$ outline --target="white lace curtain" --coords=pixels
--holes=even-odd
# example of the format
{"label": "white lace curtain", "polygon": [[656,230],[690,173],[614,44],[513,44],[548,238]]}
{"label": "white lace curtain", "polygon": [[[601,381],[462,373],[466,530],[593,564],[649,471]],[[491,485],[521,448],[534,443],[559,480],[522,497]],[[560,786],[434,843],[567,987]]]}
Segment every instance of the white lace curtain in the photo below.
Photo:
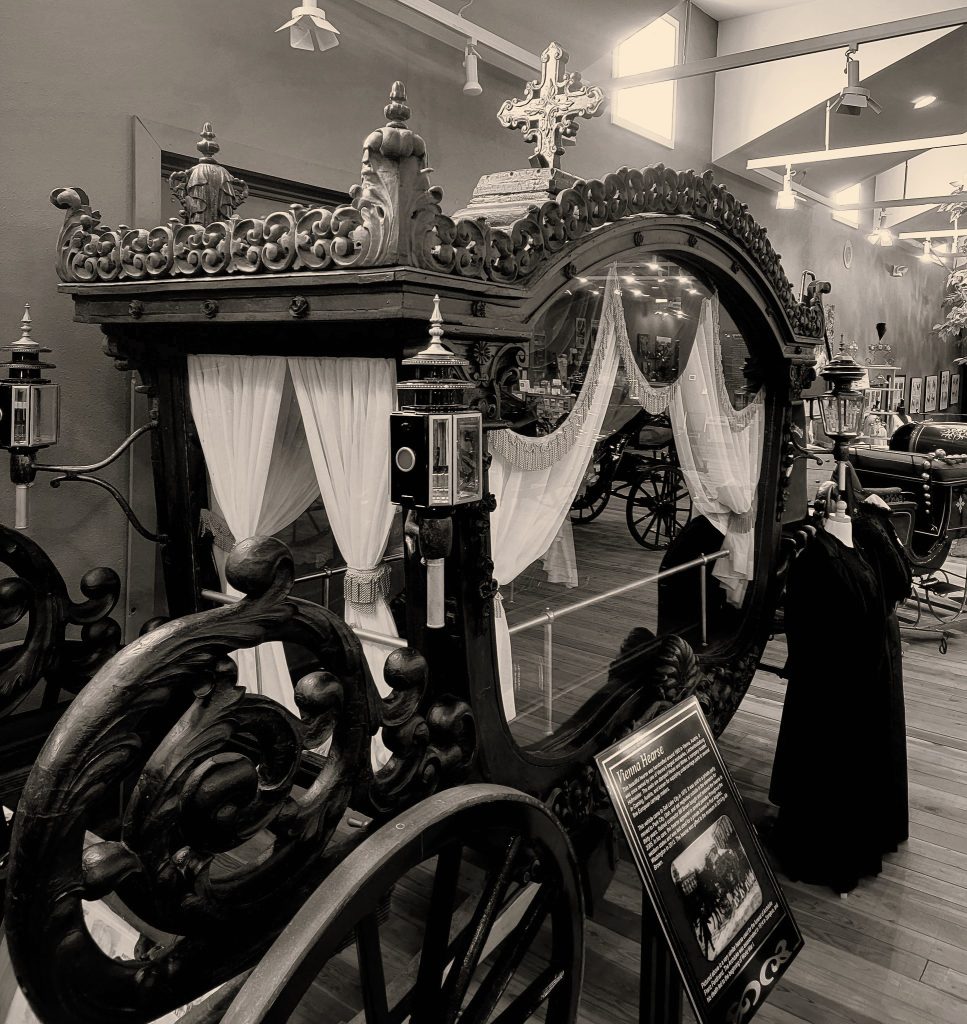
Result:
{"label": "white lace curtain", "polygon": [[[302,415],[316,478],[333,535],[348,567],[344,578],[345,618],[347,624],[387,636],[399,637],[387,601],[389,590],[389,568],[381,563],[396,508],[390,501],[389,470],[389,422],[396,398],[395,362],[389,359],[302,357],[287,360]],[[382,670],[391,648],[363,639],[362,644],[375,684],[384,697],[388,692]],[[374,742],[374,760],[378,766],[388,760],[388,752],[378,738]]]}
{"label": "white lace curtain", "polygon": [[[275,534],[294,521],[321,492],[335,541],[346,561],[344,618],[350,625],[392,637],[398,636],[387,602],[389,571],[381,563],[395,510],[389,499],[389,416],[395,405],[395,365],[392,360],[192,355],[188,361],[190,402],[212,483],[213,502],[235,539]],[[273,643],[236,653],[240,682],[249,690],[270,696],[295,712],[292,686],[281,643]],[[382,669],[390,647],[363,640],[363,649],[379,690],[386,693]],[[218,556],[224,590],[233,592],[224,581],[224,554]],[[385,748],[376,743],[376,761],[385,760]]]}
{"label": "white lace curtain", "polygon": [[[299,517],[318,492],[312,473],[304,439],[298,439],[301,423],[290,386],[286,389],[286,362],[280,358],[227,355],[189,355],[188,360],[189,393],[193,416],[205,456],[217,509],[236,539],[277,533]],[[272,643],[236,652],[240,683],[248,690],[272,697],[297,714],[282,643]],[[239,595],[224,579],[224,554],[217,559],[224,592]]]}
{"label": "white lace curtain", "polygon": [[[506,586],[552,545],[587,469],[611,396],[619,361],[617,334],[625,329],[616,265],[609,268],[601,318],[589,368],[575,406],[565,423],[551,434],[533,438],[505,430],[490,434],[490,449],[493,459],[490,471],[490,488],[498,501],[491,519],[491,542],[495,578],[500,586]],[[506,718],[511,719],[516,713],[513,685],[513,667],[509,630],[499,593],[495,601],[496,640],[501,693]]]}
{"label": "white lace curtain", "polygon": [[653,388],[638,368],[624,332],[618,336],[622,360],[628,376],[630,396],[652,414],[669,411],[676,449],[695,512],[704,516],[724,535],[723,546],[731,555],[715,562],[713,573],[725,590],[728,602],[740,606],[754,571],[754,532],[757,490],[761,466],[764,425],[764,394],[761,389],[744,409],[738,411],[731,405],[722,369],[717,296],[702,302],[693,345],[676,381],[669,388]]}

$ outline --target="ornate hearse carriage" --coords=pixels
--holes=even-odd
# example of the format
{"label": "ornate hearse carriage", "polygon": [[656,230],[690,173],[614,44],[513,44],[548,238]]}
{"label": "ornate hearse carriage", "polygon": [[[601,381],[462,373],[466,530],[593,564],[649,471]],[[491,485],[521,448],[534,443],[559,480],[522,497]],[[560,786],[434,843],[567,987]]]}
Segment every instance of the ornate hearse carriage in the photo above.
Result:
{"label": "ornate hearse carriage", "polygon": [[[544,1013],[555,1024],[575,1020],[581,986],[583,919],[613,870],[613,836],[594,777],[593,754],[639,723],[688,694],[698,694],[716,733],[724,729],[748,687],[768,637],[784,564],[806,511],[791,439],[793,407],[813,376],[814,349],[824,336],[820,287],[797,299],[763,227],[713,176],[653,166],[578,180],[556,167],[562,134],[574,134],[573,113],[552,117],[549,141],[528,170],[484,178],[470,207],[455,218],[441,212],[442,190],[429,182],[425,141],[413,128],[403,86],[394,84],[384,124],[365,139],[361,179],[348,206],[287,209],[260,219],[234,214],[243,187],[215,161],[209,132],[197,171],[178,177],[183,215],[153,228],[108,228],[79,188],[56,189],[51,201],[66,213],[56,264],[79,321],[100,326],[117,364],[136,369],[151,401],[150,434],[168,618],[119,651],[115,632],[84,665],[98,670],[63,714],[29,774],[14,820],[6,920],[11,956],[25,995],[43,1022],[147,1021],[196,1001],[186,1020],[287,1021],[319,970],[356,939],[366,1021],[522,1021]],[[408,508],[403,549],[405,638],[386,660],[384,689],[378,689],[360,641],[375,638],[324,607],[293,596],[293,561],[284,544],[270,537],[239,537],[219,578],[202,515],[210,508],[209,477],[190,398],[189,360],[220,355],[375,361],[399,366],[424,346],[435,295],[473,408],[484,413],[484,441],[514,421],[522,405],[519,386],[547,312],[577,282],[618,261],[662,257],[714,290],[748,348],[744,382],[763,396],[764,441],[756,488],[753,577],[738,608],[726,602],[710,573],[723,537],[697,514],[662,555],[656,634],[547,736],[526,745],[513,735],[499,694],[491,493],[444,509]],[[240,668],[227,656],[274,640],[297,650],[293,710],[238,685]],[[417,941],[392,978],[384,969],[379,938],[404,874],[429,863]],[[84,917],[94,900],[121,908],[141,936],[127,958],[106,956]],[[87,580],[88,604],[69,613],[80,623],[104,617],[112,579]],[[443,625],[427,623],[430,563],[443,561]],[[701,574],[702,607],[685,580],[686,565]],[[388,754],[375,770],[370,752],[378,734]],[[526,983],[512,980],[520,964],[537,960]],[[470,868],[483,882],[463,892]]]}

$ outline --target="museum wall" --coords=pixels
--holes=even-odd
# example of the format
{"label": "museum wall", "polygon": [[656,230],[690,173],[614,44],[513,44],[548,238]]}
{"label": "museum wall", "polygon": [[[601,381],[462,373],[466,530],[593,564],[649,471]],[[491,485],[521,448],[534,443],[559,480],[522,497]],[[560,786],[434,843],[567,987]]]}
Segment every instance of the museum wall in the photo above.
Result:
{"label": "museum wall", "polygon": [[[961,354],[954,344],[943,341],[930,329],[942,319],[941,308],[946,272],[936,265],[922,263],[913,249],[901,245],[883,249],[868,243],[869,225],[857,228],[834,221],[829,210],[811,202],[800,202],[794,211],[775,210],[775,191],[722,171],[716,175],[747,203],[755,218],[766,226],[788,276],[798,292],[802,271],[811,269],[820,280],[829,280],[833,289],[825,301],[835,306],[835,352],[841,334],[860,345],[855,357],[862,362],[867,362],[867,345],[877,340],[875,324],[882,321],[888,326],[884,341],[893,345],[897,365],[907,377],[907,393],[911,377],[939,374],[945,369],[954,372],[953,359]],[[843,252],[847,240],[852,242],[853,258],[851,268],[844,267]],[[903,277],[893,277],[890,272],[893,265],[904,265],[909,269]]]}
{"label": "museum wall", "polygon": [[[0,268],[0,309],[6,341],[15,341],[23,302],[31,302],[36,338],[53,349],[54,377],[63,384],[62,441],[44,456],[59,463],[87,462],[107,454],[130,429],[130,381],[101,353],[102,336],[96,327],[73,324],[71,299],[57,292],[52,256],[62,217],[47,201],[53,187],[83,186],[107,224],[133,223],[134,118],[197,132],[205,120],[213,121],[224,164],[233,165],[233,145],[272,154],[274,172],[288,160],[301,169],[308,161],[324,169],[322,185],[347,190],[358,178],[362,139],[386,120],[382,112],[393,79],[406,82],[414,127],[427,138],[434,183],[444,186],[447,211],[465,205],[481,172],[526,166],[529,146],[497,123],[495,113],[504,98],[521,95],[521,81],[482,63],[483,96],[464,97],[460,52],[351,2],[331,2],[329,13],[342,32],[340,47],[323,55],[291,50],[274,30],[287,15],[286,5],[258,0],[168,0],[164,3],[50,1],[17,5],[16,17],[5,16],[0,41],[0,78],[4,99],[5,152],[0,169],[0,203],[8,240]],[[125,573],[127,527],[120,512],[101,491],[79,483],[53,492],[44,480],[34,487],[31,535],[52,554],[71,585],[92,565],[107,564]],[[663,159],[672,165],[705,167],[710,156],[713,83],[692,80],[679,93],[678,149],[675,153],[610,124],[608,117],[583,123],[578,146],[568,153],[565,166],[576,174],[600,174],[623,165],[643,165]],[[715,53],[717,23],[693,11],[688,56],[701,58]],[[12,487],[0,486],[0,521],[12,522]],[[129,469],[124,459],[104,475],[125,492]],[[144,416],[144,400],[138,397],[134,419]]]}

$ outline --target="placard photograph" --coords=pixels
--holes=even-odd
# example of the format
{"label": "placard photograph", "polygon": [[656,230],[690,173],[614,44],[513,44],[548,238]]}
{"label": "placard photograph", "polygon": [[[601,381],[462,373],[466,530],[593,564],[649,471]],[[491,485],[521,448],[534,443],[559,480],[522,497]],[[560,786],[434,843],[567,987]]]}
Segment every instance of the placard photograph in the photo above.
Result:
{"label": "placard photograph", "polygon": [[944,410],[948,408],[949,401],[950,381],[950,371],[945,370],[941,372],[940,380],[939,403],[939,409]]}
{"label": "placard photograph", "polygon": [[907,376],[898,374],[893,377],[893,408],[897,409],[902,405],[906,410],[906,390]]}
{"label": "placard photograph", "polygon": [[929,375],[925,377],[924,396],[924,412],[929,413],[937,410],[937,402],[938,380],[937,375]]}
{"label": "placard photograph", "polygon": [[913,377],[910,383],[910,394],[909,413],[914,414],[922,413],[922,405],[923,377]]}
{"label": "placard photograph", "polygon": [[762,891],[730,817],[724,814],[679,855],[669,868],[697,942],[706,958],[713,961],[722,953],[744,924],[762,904]]}
{"label": "placard photograph", "polygon": [[958,366],[954,371],[951,377],[950,394],[950,404],[955,405],[959,403],[960,397],[960,367]]}

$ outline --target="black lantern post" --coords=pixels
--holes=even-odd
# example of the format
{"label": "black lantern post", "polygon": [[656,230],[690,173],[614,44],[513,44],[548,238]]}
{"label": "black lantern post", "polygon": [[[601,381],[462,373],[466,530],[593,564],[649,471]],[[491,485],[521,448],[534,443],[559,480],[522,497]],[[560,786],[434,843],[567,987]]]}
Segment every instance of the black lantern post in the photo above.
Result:
{"label": "black lantern post", "polygon": [[397,383],[400,411],[391,414],[391,500],[420,514],[420,548],[427,570],[427,627],[440,629],[444,624],[444,561],[452,546],[451,512],[457,506],[482,499],[482,413],[467,408],[467,394],[472,386],[460,373],[470,363],[449,350],[443,342],[444,331],[439,296],[435,296],[430,331],[430,344],[416,356],[403,360],[403,366],[412,368],[413,378]]}

